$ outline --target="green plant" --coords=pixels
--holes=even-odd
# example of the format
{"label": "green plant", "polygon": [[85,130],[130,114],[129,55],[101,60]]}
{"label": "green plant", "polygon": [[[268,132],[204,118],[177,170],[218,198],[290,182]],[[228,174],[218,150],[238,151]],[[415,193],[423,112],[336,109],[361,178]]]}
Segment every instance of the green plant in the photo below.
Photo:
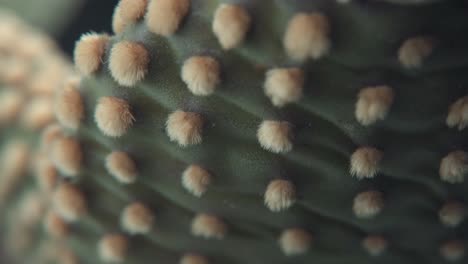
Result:
{"label": "green plant", "polygon": [[65,132],[50,142],[49,158],[66,180],[52,192],[53,205],[61,224],[51,226],[51,230],[66,222],[73,228],[65,239],[83,263],[109,262],[142,263],[272,263],[438,263],[464,260],[466,184],[464,178],[468,171],[466,147],[467,101],[464,73],[466,69],[466,5],[461,1],[412,1],[414,5],[391,4],[408,1],[258,1],[121,0],[112,19],[116,36],[88,33],[77,42],[74,56],[75,64],[83,76],[81,84],[58,91],[55,103],[56,115]]}
{"label": "green plant", "polygon": [[[20,0],[11,1],[9,0],[0,0],[0,7],[5,10],[7,9],[11,12],[15,12],[20,17],[28,23],[35,26],[36,30],[41,30],[49,34],[53,34],[56,36],[60,35],[69,23],[71,18],[75,17],[76,10],[80,9],[84,1],[82,0],[38,0],[40,1]],[[50,15],[52,11],[54,15]]]}

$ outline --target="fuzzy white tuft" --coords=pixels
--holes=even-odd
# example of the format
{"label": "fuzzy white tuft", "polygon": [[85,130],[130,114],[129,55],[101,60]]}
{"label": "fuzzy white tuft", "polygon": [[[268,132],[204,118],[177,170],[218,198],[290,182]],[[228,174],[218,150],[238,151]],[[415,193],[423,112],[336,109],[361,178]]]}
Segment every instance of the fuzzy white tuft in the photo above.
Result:
{"label": "fuzzy white tuft", "polygon": [[360,147],[351,155],[350,164],[350,171],[351,175],[359,179],[370,178],[375,177],[379,170],[379,166],[381,161],[383,157],[383,153],[379,150],[375,148],[369,147]]}
{"label": "fuzzy white tuft", "polygon": [[106,263],[122,263],[125,261],[127,254],[129,245],[129,241],[125,236],[118,234],[108,234],[103,236],[98,243],[97,247],[100,260]]}
{"label": "fuzzy white tuft", "polygon": [[362,246],[371,256],[376,257],[380,256],[384,253],[387,248],[388,244],[387,240],[384,237],[376,235],[370,235],[363,239],[362,244]]}
{"label": "fuzzy white tuft", "polygon": [[192,220],[191,231],[194,236],[201,237],[207,239],[223,239],[226,234],[228,229],[225,223],[219,218],[213,215],[207,214],[199,214]]}
{"label": "fuzzy white tuft", "polygon": [[106,135],[112,137],[119,137],[124,135],[135,120],[130,110],[130,106],[125,100],[114,97],[101,97],[95,110],[94,117],[99,129]]}
{"label": "fuzzy white tuft", "polygon": [[136,202],[135,203],[128,205],[123,211],[121,215],[121,220],[120,218],[122,228],[128,233],[133,235],[134,234],[146,234],[150,232],[154,224],[155,217],[151,209],[140,203]]}
{"label": "fuzzy white tuft", "polygon": [[279,241],[280,246],[282,250],[285,255],[290,256],[300,255],[306,253],[309,249],[311,245],[312,241],[312,237],[309,232],[303,229],[299,228],[291,228],[282,232]]}
{"label": "fuzzy white tuft", "polygon": [[220,82],[220,66],[217,60],[209,56],[193,56],[186,60],[183,65],[181,73],[182,80],[184,81],[188,88],[194,95],[205,96],[209,95],[213,93]]}
{"label": "fuzzy white tuft", "polygon": [[108,172],[116,179],[120,182],[126,184],[132,183],[136,180],[138,173],[135,163],[127,153],[119,151],[114,151],[107,156],[105,162],[105,166]]}
{"label": "fuzzy white tuft", "polygon": [[460,98],[457,100],[450,106],[448,116],[447,114],[446,122],[449,127],[458,127],[459,130],[462,130],[468,126],[468,96],[463,96],[465,97]]}
{"label": "fuzzy white tuft", "polygon": [[316,13],[297,13],[289,22],[283,40],[283,44],[288,55],[291,59],[302,61],[308,58],[319,59],[328,53],[331,45],[329,36],[330,32],[330,26],[327,17],[322,14]]}
{"label": "fuzzy white tuft", "polygon": [[123,86],[132,87],[140,81],[144,79],[148,71],[150,60],[150,55],[147,49],[141,43],[126,41],[118,42],[112,47],[109,59],[109,68],[112,76],[116,82]]}
{"label": "fuzzy white tuft", "polygon": [[277,121],[267,120],[262,122],[257,131],[257,138],[262,148],[270,151],[276,153],[285,153],[291,151],[293,147],[292,140],[292,132],[291,126],[288,122],[284,121]]}
{"label": "fuzzy white tuft", "polygon": [[379,120],[383,120],[387,115],[392,104],[393,104],[394,96],[393,89],[388,86],[377,86],[373,87],[368,87],[361,90],[358,95],[358,99],[355,108],[355,116],[359,123],[365,126],[371,125]]}
{"label": "fuzzy white tuft", "polygon": [[105,50],[110,40],[110,36],[106,34],[88,33],[81,36],[80,40],[77,41],[74,52],[74,59],[75,65],[80,72],[85,75],[89,75],[96,72],[100,69],[102,63]]}
{"label": "fuzzy white tuft", "polygon": [[69,222],[75,222],[79,220],[82,216],[86,214],[87,210],[87,203],[83,194],[77,187],[68,183],[62,183],[55,191],[52,198],[53,203],[53,207],[56,213],[66,221]]}
{"label": "fuzzy white tuft", "polygon": [[414,37],[408,39],[404,41],[398,52],[398,58],[400,62],[404,67],[409,68],[416,68],[421,67],[424,61],[432,52],[434,48],[434,42],[432,38],[426,37]]}
{"label": "fuzzy white tuft", "polygon": [[378,191],[367,191],[358,194],[354,199],[353,210],[357,218],[366,219],[373,218],[379,214],[382,210],[384,206],[384,202],[382,193]]}
{"label": "fuzzy white tuft", "polygon": [[298,68],[276,68],[269,70],[266,74],[266,79],[264,85],[264,90],[265,94],[269,97],[273,105],[278,107],[282,107],[287,104],[293,103],[299,101],[302,96],[303,92],[304,80],[304,74],[302,70]]}
{"label": "fuzzy white tuft", "polygon": [[211,176],[209,172],[201,167],[197,165],[191,165],[182,173],[182,186],[188,191],[197,197],[201,197],[206,191],[208,187],[211,182]]}
{"label": "fuzzy white tuft", "polygon": [[213,32],[217,38],[222,48],[226,50],[232,49],[238,47],[244,40],[248,31],[250,26],[251,20],[250,16],[246,9],[241,6],[232,4],[221,4],[215,12],[212,27]]}
{"label": "fuzzy white tuft", "polygon": [[439,173],[441,180],[452,184],[459,183],[463,183],[465,176],[468,172],[468,154],[463,151],[453,151],[447,155],[442,159],[440,164]]}
{"label": "fuzzy white tuft", "polygon": [[70,137],[63,137],[54,141],[51,150],[50,156],[51,160],[55,166],[60,172],[66,176],[73,177],[77,176],[80,170],[83,157],[82,150],[80,144],[77,140]]}
{"label": "fuzzy white tuft", "polygon": [[175,33],[179,28],[184,18],[187,14],[189,10],[190,6],[191,0],[151,0],[148,7],[148,11],[146,15],[146,24],[149,30],[154,33],[164,36],[169,36]]}
{"label": "fuzzy white tuft", "polygon": [[271,211],[276,212],[282,211],[289,208],[295,203],[296,199],[296,189],[292,182],[285,180],[278,179],[276,180],[272,180],[268,185],[266,191],[264,195],[264,203]]}
{"label": "fuzzy white tuft", "polygon": [[189,145],[193,145],[198,144],[202,142],[203,119],[200,114],[192,112],[186,112],[178,110],[170,114],[166,122],[166,131],[171,141],[177,142],[180,146],[185,147]]}

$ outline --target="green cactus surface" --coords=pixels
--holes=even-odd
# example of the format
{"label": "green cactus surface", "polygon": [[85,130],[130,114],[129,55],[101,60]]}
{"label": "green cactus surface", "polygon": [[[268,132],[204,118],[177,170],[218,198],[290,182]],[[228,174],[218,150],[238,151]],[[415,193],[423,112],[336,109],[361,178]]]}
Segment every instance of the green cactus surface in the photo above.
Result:
{"label": "green cactus surface", "polygon": [[[468,37],[468,6],[465,1],[293,0],[120,0],[112,19],[114,34],[90,32],[77,40],[74,56],[75,66],[81,74],[81,82],[68,82],[56,90],[54,108],[57,123],[48,127],[43,134],[45,157],[61,175],[59,185],[49,190],[51,211],[45,219],[47,229],[36,244],[39,253],[52,240],[67,248],[66,263],[271,264],[371,264],[417,264],[464,263],[468,230],[466,217],[468,160],[467,146],[468,106]],[[18,200],[26,195],[16,194]]]}
{"label": "green cactus surface", "polygon": [[75,11],[81,7],[84,1],[82,0],[8,0],[0,0],[0,6],[4,9],[8,9],[17,13],[20,17],[36,27],[36,28],[57,36],[63,32],[71,18],[75,17]]}

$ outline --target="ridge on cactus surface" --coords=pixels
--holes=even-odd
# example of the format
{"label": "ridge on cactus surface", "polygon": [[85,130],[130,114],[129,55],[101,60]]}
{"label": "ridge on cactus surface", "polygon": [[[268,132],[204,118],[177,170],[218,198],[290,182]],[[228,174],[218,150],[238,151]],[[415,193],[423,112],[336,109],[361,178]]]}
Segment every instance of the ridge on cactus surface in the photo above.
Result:
{"label": "ridge on cactus surface", "polygon": [[17,20],[11,18],[0,20],[0,31],[11,34],[0,40],[0,55],[10,61],[1,67],[0,141],[2,149],[0,177],[0,223],[3,247],[16,263],[39,263],[292,264],[390,263],[411,264],[467,263],[467,243],[468,163],[468,40],[465,33],[468,29],[468,5],[467,1],[395,0],[119,0],[110,21],[114,32],[88,32],[78,39],[73,53],[73,70],[48,41],[46,46],[17,45],[39,37],[32,31],[11,31]]}

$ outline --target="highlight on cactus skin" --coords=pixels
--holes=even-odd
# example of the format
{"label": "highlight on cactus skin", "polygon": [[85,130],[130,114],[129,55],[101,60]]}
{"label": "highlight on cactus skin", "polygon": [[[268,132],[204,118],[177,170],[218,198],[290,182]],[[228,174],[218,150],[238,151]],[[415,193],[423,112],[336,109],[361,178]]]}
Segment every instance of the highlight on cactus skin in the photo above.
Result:
{"label": "highlight on cactus skin", "polygon": [[466,263],[468,246],[468,142],[467,138],[468,110],[468,37],[468,3],[461,0],[248,0],[118,0],[108,21],[113,32],[95,32],[92,28],[77,39],[70,63],[51,40],[10,14],[0,15],[0,247],[14,263],[71,263],[260,264],[348,263],[353,264],[427,264]]}

